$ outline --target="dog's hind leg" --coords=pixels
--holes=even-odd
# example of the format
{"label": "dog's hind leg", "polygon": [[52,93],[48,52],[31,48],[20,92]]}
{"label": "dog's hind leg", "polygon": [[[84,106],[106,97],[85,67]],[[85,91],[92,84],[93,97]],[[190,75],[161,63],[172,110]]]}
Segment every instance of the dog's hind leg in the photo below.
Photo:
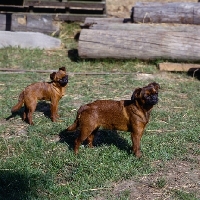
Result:
{"label": "dog's hind leg", "polygon": [[23,121],[26,121],[28,116],[28,110],[25,104],[24,106],[24,110],[22,118]]}
{"label": "dog's hind leg", "polygon": [[26,108],[28,109],[27,118],[29,124],[32,125],[34,124],[32,118],[33,120],[33,114],[36,108],[37,102],[32,102],[32,104],[28,106],[30,107]]}
{"label": "dog's hind leg", "polygon": [[28,122],[30,125],[34,125],[33,122],[32,118],[33,112],[31,111],[29,111],[27,116],[28,120]]}
{"label": "dog's hind leg", "polygon": [[92,146],[92,142],[94,138],[94,136],[93,131],[97,129],[96,128],[92,128],[88,129],[88,128],[83,126],[80,131],[80,135],[78,137],[75,141],[75,143],[74,150],[77,155],[78,151],[78,150],[83,141],[85,141],[87,138],[87,142],[89,138],[89,146],[93,147]]}
{"label": "dog's hind leg", "polygon": [[93,146],[93,143],[94,137],[98,130],[98,128],[96,129],[88,136],[87,141],[90,148],[94,147]]}

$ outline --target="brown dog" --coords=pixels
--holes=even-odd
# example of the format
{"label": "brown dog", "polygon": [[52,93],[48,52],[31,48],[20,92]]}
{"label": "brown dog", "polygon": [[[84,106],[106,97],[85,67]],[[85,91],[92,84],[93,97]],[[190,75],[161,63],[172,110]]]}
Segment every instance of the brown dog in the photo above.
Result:
{"label": "brown dog", "polygon": [[95,134],[101,126],[102,128],[113,130],[118,130],[131,132],[131,135],[133,146],[132,148],[137,158],[142,156],[140,149],[140,141],[144,131],[145,127],[149,120],[150,114],[153,107],[158,101],[158,89],[160,88],[159,84],[154,82],[142,88],[136,88],[132,95],[131,100],[123,100],[119,101],[109,100],[98,100],[88,104],[81,106],[78,111],[76,119],[72,125],[67,128],[67,131],[75,131],[79,126],[80,130],[80,134],[75,141],[75,145],[74,149],[75,153],[78,153],[79,146],[86,138],[90,147],[92,147],[92,144]]}
{"label": "brown dog", "polygon": [[24,108],[23,120],[28,121],[29,124],[33,125],[32,116],[32,115],[36,108],[37,102],[37,100],[46,100],[51,101],[51,118],[54,123],[58,117],[58,103],[59,101],[65,93],[65,87],[67,86],[68,80],[68,74],[67,76],[65,67],[61,67],[58,72],[53,72],[50,76],[51,82],[40,82],[34,83],[26,87],[23,91],[19,96],[18,102],[16,105],[12,107],[11,112],[15,112],[21,108],[24,103]]}

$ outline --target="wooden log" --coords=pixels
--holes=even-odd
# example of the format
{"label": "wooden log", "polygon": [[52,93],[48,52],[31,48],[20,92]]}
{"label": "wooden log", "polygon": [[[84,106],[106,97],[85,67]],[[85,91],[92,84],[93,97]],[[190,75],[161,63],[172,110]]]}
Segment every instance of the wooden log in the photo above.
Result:
{"label": "wooden log", "polygon": [[133,21],[136,23],[172,23],[191,24],[200,24],[200,4],[198,3],[153,3],[147,2],[149,3],[143,3],[137,2],[139,3],[136,3],[133,9]]}
{"label": "wooden log", "polygon": [[162,63],[159,63],[159,67],[158,65],[160,71],[169,71],[182,72],[180,71],[189,72],[193,72],[199,70],[200,70],[200,64],[195,64],[179,63],[173,63],[166,62]]}
{"label": "wooden log", "polygon": [[[94,30],[114,30],[119,31],[117,30],[132,31],[139,31],[137,32],[143,31],[141,32],[148,30],[149,32],[153,31],[154,32],[158,31],[158,32],[162,31],[163,32],[167,32],[171,31],[176,32],[196,32],[200,33],[200,27],[197,25],[193,25],[187,24],[189,25],[183,24],[134,24],[116,23],[106,23],[102,24],[100,23],[94,24],[93,23],[89,25],[88,28]],[[103,19],[102,20],[103,22]]]}
{"label": "wooden log", "polygon": [[55,24],[52,15],[38,14],[33,14],[25,13],[23,14],[0,14],[0,31],[19,31],[38,32],[50,34],[55,33],[59,33],[59,25]]}
{"label": "wooden log", "polygon": [[134,59],[136,58],[144,60],[163,59],[173,59],[190,61],[200,61],[200,36],[199,31],[191,32],[164,31],[156,29],[148,29],[144,31],[138,30],[132,30],[131,32],[126,30],[102,30],[82,29],[80,35],[78,45],[78,53],[81,58],[105,58],[128,59]]}

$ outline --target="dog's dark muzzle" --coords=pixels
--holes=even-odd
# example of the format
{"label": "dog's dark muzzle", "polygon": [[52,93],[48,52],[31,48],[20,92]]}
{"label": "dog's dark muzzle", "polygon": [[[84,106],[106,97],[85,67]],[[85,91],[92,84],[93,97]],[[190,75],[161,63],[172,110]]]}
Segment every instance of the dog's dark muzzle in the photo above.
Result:
{"label": "dog's dark muzzle", "polygon": [[68,81],[68,75],[67,75],[58,81],[61,86],[63,87],[67,85]]}
{"label": "dog's dark muzzle", "polygon": [[158,103],[158,94],[153,94],[147,97],[146,98],[146,104],[150,105],[154,105]]}

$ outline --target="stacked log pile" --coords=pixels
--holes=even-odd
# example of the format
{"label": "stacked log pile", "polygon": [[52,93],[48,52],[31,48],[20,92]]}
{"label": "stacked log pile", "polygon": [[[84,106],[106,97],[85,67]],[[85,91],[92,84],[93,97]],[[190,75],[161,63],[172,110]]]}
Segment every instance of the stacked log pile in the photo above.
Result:
{"label": "stacked log pile", "polygon": [[[134,59],[136,58],[146,60],[150,60],[162,58],[163,59],[173,59],[187,61],[200,61],[200,26],[196,25],[200,23],[200,4],[198,3],[137,3],[133,10],[133,21],[138,23],[123,23],[125,19],[117,19],[113,18],[107,19],[94,19],[86,18],[84,26],[85,28],[87,25],[87,29],[82,29],[80,34],[78,46],[78,50],[80,58],[105,58],[128,59]],[[169,23],[162,23],[167,22]]]}

